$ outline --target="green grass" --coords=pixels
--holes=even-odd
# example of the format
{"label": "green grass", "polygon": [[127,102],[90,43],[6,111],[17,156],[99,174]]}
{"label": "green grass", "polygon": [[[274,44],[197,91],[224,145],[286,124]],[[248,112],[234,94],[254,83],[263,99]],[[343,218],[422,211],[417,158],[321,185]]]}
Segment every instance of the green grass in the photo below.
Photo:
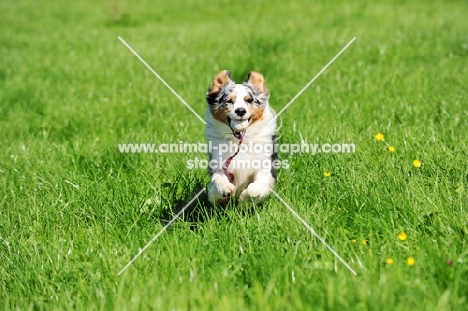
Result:
{"label": "green grass", "polygon": [[[465,1],[360,2],[338,1],[218,1],[204,4],[197,1],[97,1],[4,1],[0,2],[0,242],[0,309],[13,310],[462,310],[468,307],[468,104],[468,26]],[[311,143],[355,142],[355,154],[280,154],[292,167],[280,171],[276,190],[358,272],[355,277],[272,196],[259,208],[234,207],[212,211],[202,199],[195,209],[201,220],[190,217],[176,222],[118,278],[117,273],[164,225],[177,206],[183,206],[209,179],[205,170],[186,170],[185,161],[201,154],[120,154],[117,143],[202,142],[204,127],[118,39],[120,35],[202,116],[205,109],[204,93],[218,70],[229,69],[240,82],[251,69],[263,72],[272,95],[270,103],[277,112],[351,39],[358,38],[350,47],[282,116],[281,143],[299,142],[302,137]],[[396,238],[402,230],[409,235],[405,242]],[[411,165],[417,157],[423,164],[418,170]],[[415,257],[415,266],[406,265],[407,257]],[[378,143],[374,137],[380,131],[386,136]],[[396,262],[391,266],[384,264],[388,257]],[[325,170],[333,173],[328,179],[322,175]],[[391,144],[397,152],[386,151]]]}

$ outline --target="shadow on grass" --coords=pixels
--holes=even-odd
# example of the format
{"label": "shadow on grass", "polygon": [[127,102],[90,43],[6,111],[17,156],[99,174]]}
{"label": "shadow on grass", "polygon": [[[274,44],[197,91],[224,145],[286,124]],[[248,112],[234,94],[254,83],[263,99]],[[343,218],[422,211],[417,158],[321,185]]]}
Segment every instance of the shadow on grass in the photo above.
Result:
{"label": "shadow on grass", "polygon": [[[182,194],[180,199],[175,200],[174,208],[163,212],[158,219],[167,223],[186,206],[184,211],[179,218],[186,222],[192,223],[190,224],[191,229],[195,229],[198,225],[210,220],[224,218],[229,210],[235,210],[241,217],[249,217],[253,215],[255,211],[263,208],[263,203],[255,204],[252,202],[239,204],[233,199],[228,202],[228,203],[220,205],[213,205],[209,200],[205,185],[199,183],[192,189],[188,189]],[[195,200],[187,206],[187,205],[196,194],[205,187],[205,191]]]}

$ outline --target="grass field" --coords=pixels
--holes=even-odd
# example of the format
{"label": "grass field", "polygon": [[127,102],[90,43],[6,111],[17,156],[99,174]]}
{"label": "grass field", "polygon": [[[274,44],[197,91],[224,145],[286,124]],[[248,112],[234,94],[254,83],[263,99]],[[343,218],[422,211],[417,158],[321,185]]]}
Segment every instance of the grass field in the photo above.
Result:
{"label": "grass field", "polygon": [[[0,2],[0,270],[0,309],[9,310],[464,310],[468,308],[468,26],[466,1],[277,1],[143,1],[22,1],[4,0]],[[191,214],[177,221],[119,277],[118,273],[165,224],[175,210],[190,200],[209,180],[206,170],[187,170],[185,161],[205,154],[126,154],[118,152],[118,143],[203,142],[204,125],[117,39],[121,36],[202,116],[205,108],[204,94],[216,72],[228,68],[238,82],[252,69],[263,73],[271,93],[270,105],[278,112],[353,36],[358,39],[282,114],[281,143],[355,143],[355,154],[279,154],[290,162],[290,168],[279,171],[276,190],[358,273],[352,275],[273,195],[259,208],[229,206],[213,210],[202,197]],[[423,164],[418,169],[412,165],[415,158]],[[379,132],[385,136],[380,142],[374,137]],[[398,237],[403,231],[408,237],[402,241]]]}

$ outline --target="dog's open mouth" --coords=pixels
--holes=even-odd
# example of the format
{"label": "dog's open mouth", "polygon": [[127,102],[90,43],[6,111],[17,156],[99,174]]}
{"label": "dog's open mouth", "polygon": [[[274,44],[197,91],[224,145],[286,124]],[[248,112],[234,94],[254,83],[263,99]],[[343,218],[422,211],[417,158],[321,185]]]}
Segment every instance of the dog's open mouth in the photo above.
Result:
{"label": "dog's open mouth", "polygon": [[247,118],[249,119],[244,119],[234,120],[227,116],[227,120],[230,127],[232,131],[234,136],[239,139],[243,136],[246,130],[250,124],[252,117]]}

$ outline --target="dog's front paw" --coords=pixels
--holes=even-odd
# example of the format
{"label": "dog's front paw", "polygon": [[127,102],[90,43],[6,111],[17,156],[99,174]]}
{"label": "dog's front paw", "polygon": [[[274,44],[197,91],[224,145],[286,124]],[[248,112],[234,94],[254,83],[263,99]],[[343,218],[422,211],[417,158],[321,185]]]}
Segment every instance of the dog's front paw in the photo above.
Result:
{"label": "dog's front paw", "polygon": [[270,194],[272,189],[269,187],[263,184],[255,183],[256,182],[252,183],[243,191],[242,192],[239,197],[239,202],[245,202],[250,200],[257,204],[261,202],[263,198],[264,198]]}
{"label": "dog's front paw", "polygon": [[236,189],[234,185],[228,181],[219,178],[211,182],[209,191],[208,196],[210,201],[214,204],[226,203],[231,198],[229,197],[234,196],[235,192]]}

